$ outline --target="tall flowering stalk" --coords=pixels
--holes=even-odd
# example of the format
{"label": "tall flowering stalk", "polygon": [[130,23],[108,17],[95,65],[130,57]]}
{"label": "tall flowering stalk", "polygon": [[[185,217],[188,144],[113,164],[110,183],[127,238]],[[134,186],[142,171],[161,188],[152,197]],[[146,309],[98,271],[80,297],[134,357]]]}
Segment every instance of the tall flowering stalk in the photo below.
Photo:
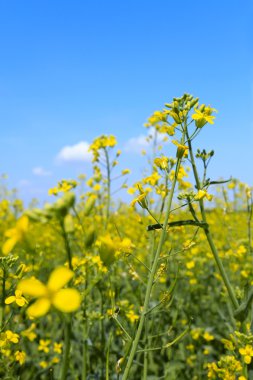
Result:
{"label": "tall flowering stalk", "polygon": [[209,183],[205,179],[205,170],[203,180],[201,183],[195,161],[192,145],[193,138],[205,124],[209,123],[213,124],[214,116],[211,115],[215,110],[209,106],[201,105],[200,107],[195,109],[195,113],[192,115],[192,119],[195,120],[196,129],[190,137],[188,126],[186,126],[186,133],[187,141],[189,149],[190,160],[192,167],[196,186],[198,193],[195,198],[199,203],[202,221],[205,225],[204,230],[208,243],[215,260],[217,266],[224,284],[227,290],[229,297],[234,308],[235,309],[239,308],[239,304],[234,292],[234,291],[222,262],[220,258],[212,237],[207,221],[206,213],[204,203],[204,198],[208,197],[207,188]]}
{"label": "tall flowering stalk", "polygon": [[102,174],[101,170],[98,165],[99,164],[105,168],[106,172],[105,178],[104,182],[106,187],[106,205],[105,220],[107,225],[110,213],[111,191],[111,176],[112,168],[117,165],[116,157],[111,163],[110,161],[109,150],[114,147],[117,143],[116,139],[113,135],[108,136],[102,135],[94,140],[89,149],[92,152],[93,156],[94,170],[95,174],[94,179],[99,182],[102,178]]}
{"label": "tall flowering stalk", "polygon": [[[187,117],[189,112],[193,106],[197,103],[198,99],[193,99],[193,97],[187,94],[180,98],[174,99],[173,103],[166,105],[168,109],[157,114],[154,122],[156,125],[161,122],[166,125],[171,135],[171,128],[176,129],[180,132],[180,137],[176,144],[177,146],[176,161],[174,174],[167,199],[167,204],[165,210],[165,214],[164,221],[162,225],[162,230],[157,248],[153,253],[153,259],[147,283],[144,301],[137,331],[133,340],[129,355],[123,375],[122,380],[126,380],[129,378],[130,372],[133,362],[142,334],[146,319],[148,318],[148,314],[151,294],[154,285],[154,281],[157,271],[159,261],[167,234],[167,227],[172,207],[172,203],[176,186],[178,179],[178,175],[182,161],[187,153],[188,148],[185,144],[186,137]],[[131,203],[133,204],[137,203],[143,208],[149,211],[148,203],[146,199],[146,194],[140,190],[140,195]],[[172,118],[172,122],[168,122],[168,117]]]}

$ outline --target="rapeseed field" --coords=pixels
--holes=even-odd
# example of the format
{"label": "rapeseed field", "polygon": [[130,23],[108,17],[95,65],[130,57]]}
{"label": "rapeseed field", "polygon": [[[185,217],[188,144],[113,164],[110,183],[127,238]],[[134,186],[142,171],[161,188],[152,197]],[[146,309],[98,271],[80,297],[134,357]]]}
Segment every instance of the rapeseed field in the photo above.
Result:
{"label": "rapeseed field", "polygon": [[[0,378],[7,380],[59,379],[154,380],[162,379],[179,380],[221,379],[232,380],[244,380],[253,378],[253,302],[252,188],[234,178],[209,178],[208,166],[215,158],[214,151],[207,151],[198,145],[198,136],[204,128],[213,128],[217,110],[188,94],[184,94],[150,116],[145,126],[149,132],[149,142],[153,145],[152,154],[147,156],[147,164],[142,178],[131,185],[128,180],[129,169],[118,170],[121,153],[115,136],[103,135],[95,138],[90,148],[93,158],[93,175],[89,179],[83,174],[74,179],[63,179],[48,191],[51,201],[41,208],[31,207],[24,208],[23,203],[11,189],[6,188],[3,177],[0,192],[0,234],[1,238],[0,277]],[[132,196],[131,202],[116,202],[114,193],[118,189]]]}

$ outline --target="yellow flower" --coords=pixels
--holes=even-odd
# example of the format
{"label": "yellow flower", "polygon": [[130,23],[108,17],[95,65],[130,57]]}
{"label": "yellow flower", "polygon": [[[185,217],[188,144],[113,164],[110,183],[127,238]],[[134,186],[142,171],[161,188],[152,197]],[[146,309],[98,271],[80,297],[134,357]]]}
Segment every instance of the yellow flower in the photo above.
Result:
{"label": "yellow flower", "polygon": [[64,193],[68,192],[77,186],[78,183],[74,180],[63,180],[59,182],[58,181],[58,186],[55,187],[48,190],[48,194],[51,195],[58,195],[59,192],[63,192]]}
{"label": "yellow flower", "polygon": [[16,344],[17,343],[19,342],[19,335],[15,333],[14,333],[10,330],[6,330],[5,332],[6,340],[7,342],[11,342]]}
{"label": "yellow flower", "polygon": [[56,353],[61,354],[62,352],[62,348],[63,344],[61,343],[59,343],[55,342],[54,344],[53,351]]}
{"label": "yellow flower", "polygon": [[39,317],[45,315],[49,310],[52,305],[57,309],[63,312],[69,313],[75,311],[79,308],[81,301],[81,297],[79,292],[75,289],[70,288],[62,289],[72,278],[74,274],[71,270],[65,267],[57,267],[51,274],[48,281],[47,285],[34,278],[24,279],[19,283],[18,287],[23,293],[33,297],[38,298],[27,310],[28,315],[31,317]]}
{"label": "yellow flower", "polygon": [[164,157],[156,158],[154,160],[154,164],[160,168],[160,169],[165,170],[168,168],[168,161],[169,161],[168,157],[162,156]]}
{"label": "yellow flower", "polygon": [[131,206],[134,207],[137,202],[143,209],[148,209],[148,205],[146,195],[147,195],[147,191],[144,191],[141,185],[137,185],[137,186],[139,190],[140,195],[131,202]]}
{"label": "yellow flower", "polygon": [[207,374],[208,379],[217,379],[217,373],[219,370],[219,369],[216,363],[214,361],[213,363],[209,363],[207,364],[208,372],[208,376]]}
{"label": "yellow flower", "polygon": [[177,146],[177,158],[187,157],[188,153],[188,151],[189,147],[184,145],[183,145],[177,141],[176,140],[172,140],[172,143]]}
{"label": "yellow flower", "polygon": [[42,351],[46,353],[50,352],[49,351],[49,347],[48,347],[51,342],[52,341],[48,339],[46,340],[40,339],[38,349],[38,351]]}
{"label": "yellow flower", "polygon": [[55,364],[59,363],[60,359],[58,357],[54,357],[51,361],[51,364]]}
{"label": "yellow flower", "polygon": [[195,262],[191,260],[192,261],[190,261],[186,263],[186,267],[187,269],[191,269],[195,267]]}
{"label": "yellow flower", "polygon": [[206,331],[203,335],[203,338],[207,341],[209,342],[210,341],[214,340],[214,336],[210,334]]}
{"label": "yellow flower", "polygon": [[146,198],[146,194],[144,193],[141,194],[131,202],[131,206],[134,207],[137,202],[142,208],[147,209],[148,207]]}
{"label": "yellow flower", "polygon": [[[153,172],[150,176],[144,178],[143,181],[144,184],[150,184],[151,186],[155,186],[158,182],[161,177],[157,172]],[[143,191],[141,188],[140,192],[143,193]],[[147,192],[147,189],[146,190]]]}
{"label": "yellow flower", "polygon": [[121,171],[122,176],[123,175],[126,175],[131,173],[130,169],[125,169]]}
{"label": "yellow flower", "polygon": [[37,335],[33,330],[34,330],[36,326],[35,323],[32,323],[30,327],[27,329],[21,332],[21,335],[28,338],[28,340],[33,341],[36,339]]}
{"label": "yellow flower", "polygon": [[240,348],[239,350],[240,354],[244,357],[244,361],[246,364],[250,364],[252,359],[251,359],[253,355],[253,348],[252,346],[247,344],[244,348]]}
{"label": "yellow flower", "polygon": [[49,364],[45,361],[41,361],[39,364],[41,368],[45,369],[48,365]]}
{"label": "yellow flower", "polygon": [[25,215],[18,219],[18,220],[15,227],[7,230],[4,235],[9,239],[3,244],[2,251],[5,256],[6,255],[11,252],[14,247],[18,242],[22,240],[24,236],[28,229],[28,225],[29,221],[28,217]]}
{"label": "yellow flower", "polygon": [[112,148],[113,147],[117,144],[117,140],[116,140],[115,136],[111,135],[107,136],[105,135],[103,135],[99,137],[93,140],[93,141],[89,148],[89,151],[92,151],[93,155],[93,162],[97,162],[99,159],[99,150],[104,149],[105,149],[108,147]]}
{"label": "yellow flower", "polygon": [[195,124],[197,128],[201,128],[207,123],[214,124],[214,122],[215,116],[212,116],[212,112],[218,112],[215,109],[208,106],[201,105],[199,109],[195,108],[195,112],[192,116],[192,119],[195,120]]}
{"label": "yellow flower", "polygon": [[196,328],[192,330],[191,331],[191,335],[194,340],[198,340],[200,338],[201,334],[201,330],[200,328]]}
{"label": "yellow flower", "polygon": [[139,319],[139,316],[136,314],[135,314],[133,310],[128,310],[130,311],[126,313],[127,318],[129,319],[131,323],[133,323]]}
{"label": "yellow flower", "polygon": [[211,194],[207,193],[207,191],[205,190],[199,190],[197,194],[196,194],[194,198],[196,199],[194,200],[200,200],[206,198],[207,198],[208,201],[211,201],[213,197]]}
{"label": "yellow flower", "polygon": [[11,296],[5,299],[5,304],[12,304],[10,303],[16,302],[17,305],[21,307],[25,305],[27,303],[26,299],[22,296],[22,291],[18,290],[15,291],[15,296]]}
{"label": "yellow flower", "polygon": [[52,188],[51,187],[48,191],[48,195],[58,195],[59,189],[56,187]]}
{"label": "yellow flower", "polygon": [[20,365],[23,365],[25,362],[26,357],[26,353],[23,351],[17,351],[14,353],[15,359],[18,363],[19,362]]}
{"label": "yellow flower", "polygon": [[153,126],[163,121],[164,122],[166,121],[167,117],[166,113],[165,113],[162,111],[156,111],[153,113],[154,114],[150,116],[148,120],[147,126],[150,127],[148,126]]}
{"label": "yellow flower", "polygon": [[99,184],[95,184],[93,187],[94,192],[95,191],[99,191],[101,189],[101,185]]}

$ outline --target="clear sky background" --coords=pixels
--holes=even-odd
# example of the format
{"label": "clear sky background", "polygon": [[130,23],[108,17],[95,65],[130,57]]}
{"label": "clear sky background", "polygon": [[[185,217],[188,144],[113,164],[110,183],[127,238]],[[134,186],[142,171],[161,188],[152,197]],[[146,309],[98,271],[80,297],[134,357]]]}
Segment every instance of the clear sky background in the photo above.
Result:
{"label": "clear sky background", "polygon": [[198,140],[198,147],[215,150],[216,155],[210,169],[212,179],[233,176],[253,186],[253,114],[252,110],[253,94],[253,62],[252,1],[218,0],[209,1],[131,0],[118,1],[106,0],[72,0],[35,0],[1,0],[0,5],[0,110],[0,173],[9,173],[9,185],[17,187],[26,199],[37,197],[43,200],[47,198],[47,190],[62,178],[74,178],[81,173],[90,173],[90,165],[87,155],[81,160],[82,150],[96,137],[102,134],[115,134],[123,151],[122,165],[134,169],[133,179],[137,177],[145,163],[138,152],[142,147],[146,130],[142,127],[149,115],[174,97],[187,92],[199,97],[201,102],[209,104],[218,109],[216,124],[205,126]]}

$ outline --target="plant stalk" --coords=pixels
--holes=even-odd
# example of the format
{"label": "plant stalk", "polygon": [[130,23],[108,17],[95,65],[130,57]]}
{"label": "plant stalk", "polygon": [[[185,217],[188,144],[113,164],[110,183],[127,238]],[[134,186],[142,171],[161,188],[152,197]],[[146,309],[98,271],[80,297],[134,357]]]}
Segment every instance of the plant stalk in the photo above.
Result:
{"label": "plant stalk", "polygon": [[[224,284],[227,290],[230,299],[233,305],[234,309],[238,309],[239,305],[238,301],[235,295],[234,290],[231,284],[224,267],[212,238],[208,225],[204,228],[205,234],[210,248],[215,260],[216,264],[218,268]],[[201,190],[201,186],[193,153],[191,141],[189,137],[188,131],[186,126],[186,134],[188,141],[189,150],[193,172],[196,184],[197,190]],[[207,223],[206,213],[205,210],[204,203],[203,199],[200,199],[199,202],[202,219],[204,223]]]}
{"label": "plant stalk", "polygon": [[171,209],[173,197],[177,180],[177,177],[181,161],[182,159],[178,158],[174,177],[168,199],[167,209],[166,210],[165,219],[158,246],[155,255],[152,265],[148,280],[143,309],[140,319],[137,331],[134,339],[132,345],[128,360],[123,374],[122,380],[127,380],[129,375],[130,370],[134,359],[135,354],[137,350],[146,317],[146,314],[149,308],[149,303],[152,289],[159,259],[167,232],[166,229],[168,222]]}

